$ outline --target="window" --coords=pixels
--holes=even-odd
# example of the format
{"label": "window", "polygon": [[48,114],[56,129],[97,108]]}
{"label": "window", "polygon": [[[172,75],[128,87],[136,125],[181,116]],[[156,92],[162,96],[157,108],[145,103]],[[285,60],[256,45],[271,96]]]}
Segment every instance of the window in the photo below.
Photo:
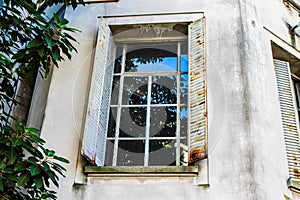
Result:
{"label": "window", "polygon": [[187,128],[187,92],[188,86],[187,40],[174,42],[153,42],[145,43],[135,42],[132,44],[120,44],[117,48],[117,55],[121,54],[115,61],[109,123],[106,145],[105,165],[114,166],[132,166],[165,165],[178,165],[187,163],[187,154],[183,151],[187,151],[187,140],[186,136]]}
{"label": "window", "polygon": [[[100,19],[94,66],[93,70],[83,139],[82,154],[92,163],[98,166],[166,166],[171,165],[176,166],[190,164],[207,157],[207,132],[205,46],[204,39],[205,31],[205,20],[203,18],[192,23],[132,25],[126,25],[118,27],[110,27],[106,24],[104,19]],[[128,32],[119,33],[120,29],[133,30]],[[177,29],[185,30],[176,35]]]}

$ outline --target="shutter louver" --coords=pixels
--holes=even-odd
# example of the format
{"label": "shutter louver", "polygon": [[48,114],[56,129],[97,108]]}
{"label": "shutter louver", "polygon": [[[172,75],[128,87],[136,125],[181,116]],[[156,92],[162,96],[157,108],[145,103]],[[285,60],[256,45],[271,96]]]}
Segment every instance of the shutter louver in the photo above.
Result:
{"label": "shutter louver", "polygon": [[115,44],[112,35],[110,35],[108,46],[107,59],[105,73],[103,88],[102,93],[102,97],[100,113],[99,128],[98,132],[99,132],[96,150],[96,157],[95,164],[98,166],[103,166],[104,164],[105,153],[106,143],[106,138],[108,126],[109,112],[111,95],[113,76],[114,63],[115,53]]}
{"label": "shutter louver", "polygon": [[90,88],[88,104],[87,113],[85,121],[85,125],[82,148],[82,155],[88,159],[92,163],[98,165],[104,165],[104,161],[106,140],[106,132],[108,124],[108,118],[110,99],[110,94],[112,81],[113,65],[113,58],[115,46],[113,40],[110,29],[103,19],[101,17],[100,21],[97,39],[97,43],[95,53],[95,57]]}
{"label": "shutter louver", "polygon": [[292,181],[300,181],[300,157],[299,138],[299,134],[297,130],[297,122],[295,106],[293,95],[291,76],[288,62],[278,60],[274,60],[277,83],[279,98],[281,114],[285,144],[287,156],[290,177]]}
{"label": "shutter louver", "polygon": [[205,18],[203,18],[194,22],[189,25],[189,130],[190,134],[189,149],[189,165],[196,162],[207,157],[207,104],[206,73],[205,50]]}

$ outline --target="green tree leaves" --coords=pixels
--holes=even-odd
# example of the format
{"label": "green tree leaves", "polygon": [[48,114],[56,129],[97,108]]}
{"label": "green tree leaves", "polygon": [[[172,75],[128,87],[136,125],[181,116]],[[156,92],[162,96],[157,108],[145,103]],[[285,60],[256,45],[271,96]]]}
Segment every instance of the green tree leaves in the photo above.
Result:
{"label": "green tree leaves", "polygon": [[43,41],[39,38],[35,38],[35,39],[29,42],[27,46],[29,48],[30,48],[42,45],[43,43]]}
{"label": "green tree leaves", "polygon": [[17,158],[17,156],[16,149],[13,147],[12,146],[8,152],[8,156],[9,164],[13,164]]}
{"label": "green tree leaves", "polygon": [[35,165],[31,165],[29,168],[30,170],[31,176],[34,176],[40,173],[41,171],[41,170],[40,166]]}
{"label": "green tree leaves", "polygon": [[37,188],[41,188],[43,185],[43,181],[42,176],[35,176],[34,178],[34,182]]}
{"label": "green tree leaves", "polygon": [[[55,193],[49,190],[51,181],[55,186],[59,187],[59,178],[58,174],[65,177],[64,172],[67,170],[57,162],[66,163],[70,162],[66,159],[57,155],[55,151],[44,147],[45,141],[39,137],[39,130],[34,128],[28,128],[21,123],[17,123],[14,127],[9,126],[5,126],[1,135],[2,139],[0,138],[0,189],[0,195],[13,197],[11,194],[18,195],[18,199],[28,198],[29,199],[41,198],[43,195],[48,197],[48,199],[56,199]],[[25,157],[24,150],[27,150],[32,156]],[[31,192],[25,193],[24,194],[20,188],[24,189]]]}
{"label": "green tree leaves", "polygon": [[27,172],[25,173],[20,175],[20,177],[19,177],[17,182],[18,186],[23,186],[30,180],[30,176],[31,177],[29,172]]}
{"label": "green tree leaves", "polygon": [[45,35],[45,37],[47,45],[51,47],[55,45],[55,40],[52,40],[51,37],[50,37],[47,35]]}
{"label": "green tree leaves", "polygon": [[11,108],[18,103],[16,100],[16,89],[18,84],[27,78],[39,72],[42,76],[47,77],[53,64],[58,67],[59,63],[66,58],[71,59],[73,51],[77,52],[74,46],[77,42],[76,40],[70,33],[78,32],[78,30],[68,26],[68,20],[59,16],[59,12],[52,15],[46,15],[44,10],[53,5],[62,4],[62,8],[70,5],[75,9],[79,3],[83,3],[83,0],[40,0],[36,1],[26,0],[0,0],[0,110],[0,197],[6,199],[56,199],[56,193],[49,189],[51,183],[58,187],[59,176],[64,176],[65,168],[58,163],[69,163],[68,159],[56,155],[56,151],[45,148],[45,141],[40,137],[38,129],[26,127],[23,123],[17,121],[11,114],[7,108]]}

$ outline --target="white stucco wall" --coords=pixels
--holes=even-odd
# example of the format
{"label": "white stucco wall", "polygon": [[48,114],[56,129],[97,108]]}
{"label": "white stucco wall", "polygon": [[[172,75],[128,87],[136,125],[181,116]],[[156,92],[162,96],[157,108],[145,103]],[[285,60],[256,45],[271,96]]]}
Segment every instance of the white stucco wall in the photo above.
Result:
{"label": "white stucco wall", "polygon": [[[112,200],[121,199],[125,200],[134,199],[203,199],[207,200],[260,199],[268,199],[273,200],[284,199],[284,194],[288,194],[286,183],[288,172],[283,137],[274,68],[272,62],[272,55],[269,34],[266,29],[270,30],[284,40],[289,41],[289,35],[283,20],[288,19],[293,23],[297,22],[298,18],[292,15],[283,5],[281,0],[229,0],[225,1],[217,0],[186,0],[182,1],[174,0],[121,0],[117,3],[101,3],[89,4],[84,7],[80,6],[74,11],[69,7],[66,12],[66,18],[70,20],[70,25],[83,31],[75,36],[80,43],[77,47],[79,54],[74,54],[72,60],[60,64],[60,68],[54,70],[50,88],[42,131],[42,137],[46,139],[48,147],[55,149],[57,153],[69,159],[71,163],[67,166],[67,178],[60,181],[60,188],[58,192],[59,199],[107,199]],[[80,178],[79,173],[81,169],[76,169],[78,161],[82,159],[79,155],[82,127],[86,106],[86,98],[93,59],[93,54],[97,25],[98,16],[129,15],[135,15],[147,13],[175,13],[177,12],[203,12],[207,20],[207,60],[209,104],[208,112],[209,120],[209,187],[192,185],[192,178],[157,177],[147,178],[138,177],[90,178],[86,184],[75,184]]]}

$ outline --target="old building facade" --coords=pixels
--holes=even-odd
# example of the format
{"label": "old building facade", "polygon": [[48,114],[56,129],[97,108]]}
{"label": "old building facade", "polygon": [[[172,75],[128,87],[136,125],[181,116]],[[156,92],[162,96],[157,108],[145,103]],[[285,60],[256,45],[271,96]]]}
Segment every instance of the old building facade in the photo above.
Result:
{"label": "old building facade", "polygon": [[58,194],[59,199],[179,199],[231,200],[236,199],[296,199],[299,191],[300,152],[298,134],[298,85],[300,74],[300,39],[288,29],[287,23],[294,27],[299,21],[300,2],[293,0],[229,0],[225,1],[215,0],[163,0],[121,0],[117,1],[89,1],[74,11],[66,7],[65,17],[70,20],[70,25],[79,29],[81,33],[76,34],[78,53],[73,55],[72,61],[61,62],[60,68],[54,68],[50,84],[37,80],[31,110],[39,110],[43,116],[43,121],[29,114],[29,124],[40,127],[49,147],[70,160],[67,170],[67,178],[61,179]]}

